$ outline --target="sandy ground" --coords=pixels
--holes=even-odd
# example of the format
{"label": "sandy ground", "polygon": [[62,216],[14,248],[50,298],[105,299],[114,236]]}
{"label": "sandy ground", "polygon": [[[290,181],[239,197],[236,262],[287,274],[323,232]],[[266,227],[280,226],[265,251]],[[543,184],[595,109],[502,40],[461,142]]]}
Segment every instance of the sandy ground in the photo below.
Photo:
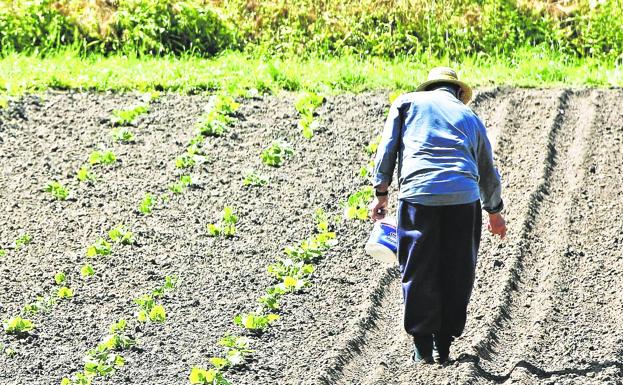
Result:
{"label": "sandy ground", "polygon": [[[318,206],[337,216],[340,202],[366,182],[355,174],[368,159],[363,148],[381,127],[388,107],[385,93],[333,96],[318,111],[325,127],[310,142],[299,135],[293,95],[244,100],[238,121],[227,136],[207,140],[208,161],[192,170],[198,184],[145,217],[135,211],[144,192],[162,193],[181,173],[172,162],[195,132],[194,124],[207,106],[207,97],[167,95],[152,102],[150,112],[135,123],[136,144],[120,144],[110,141],[111,111],[139,103],[140,95],[50,92],[40,97],[30,95],[0,111],[0,246],[8,251],[0,260],[0,318],[16,315],[23,306],[54,287],[53,273],[64,270],[77,294],[71,300],[59,302],[50,313],[33,316],[38,329],[27,339],[0,334],[0,343],[17,351],[15,356],[0,355],[0,384],[58,384],[61,378],[80,369],[85,350],[94,347],[115,319],[132,317],[135,310],[133,299],[158,285],[166,274],[181,275],[181,285],[163,300],[169,316],[165,325],[145,325],[132,330],[141,348],[127,353],[128,364],[100,384],[185,384],[192,365],[206,366],[208,357],[220,351],[215,342],[225,333],[237,331],[230,320],[237,312],[254,310],[256,299],[271,282],[264,269],[284,247],[298,242],[314,233],[313,212]],[[339,244],[318,264],[313,287],[285,301],[281,318],[268,333],[253,338],[254,358],[247,366],[227,374],[235,384],[607,384],[623,384],[623,295],[622,211],[623,173],[621,90],[530,90],[494,89],[479,91],[471,105],[486,123],[503,179],[509,235],[503,242],[484,235],[466,332],[454,345],[451,365],[418,367],[408,365],[409,340],[401,328],[400,292],[396,269],[368,259],[362,249],[371,224],[347,221],[337,226]],[[137,234],[138,245],[115,247],[113,254],[91,261],[98,274],[86,281],[78,277],[86,246],[121,221]],[[96,168],[96,185],[78,184],[73,175],[92,150],[102,147],[113,149],[120,160],[115,166]],[[234,206],[240,217],[237,236],[232,240],[208,238],[204,225],[216,221],[224,205]],[[279,169],[262,166],[258,153],[275,138],[286,138],[296,150],[294,157]],[[55,178],[64,182],[73,191],[68,201],[54,201],[42,189]],[[254,168],[271,179],[269,187],[259,188],[242,187],[243,172]],[[14,251],[11,242],[25,232],[32,235],[33,243]]]}

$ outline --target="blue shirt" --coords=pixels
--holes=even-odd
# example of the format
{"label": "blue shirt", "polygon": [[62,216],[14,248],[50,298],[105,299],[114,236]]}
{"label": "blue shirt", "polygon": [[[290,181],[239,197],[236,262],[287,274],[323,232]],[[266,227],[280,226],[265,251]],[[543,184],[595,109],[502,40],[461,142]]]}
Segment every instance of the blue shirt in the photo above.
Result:
{"label": "blue shirt", "polygon": [[432,91],[416,92],[401,95],[392,105],[384,128],[376,156],[373,183],[375,187],[383,183],[390,185],[396,164],[398,162],[399,198],[414,203],[432,206],[462,204],[470,203],[480,199],[484,209],[491,213],[500,211],[502,206],[500,176],[494,166],[491,147],[484,125],[475,113],[454,96],[450,89],[440,88]]}

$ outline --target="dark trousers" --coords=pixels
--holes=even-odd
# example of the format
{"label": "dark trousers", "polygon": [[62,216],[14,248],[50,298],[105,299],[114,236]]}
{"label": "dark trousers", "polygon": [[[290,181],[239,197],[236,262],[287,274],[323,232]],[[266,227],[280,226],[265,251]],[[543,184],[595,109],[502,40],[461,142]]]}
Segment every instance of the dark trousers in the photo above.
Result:
{"label": "dark trousers", "polygon": [[467,307],[473,286],[477,256],[480,241],[482,213],[479,200],[470,204],[439,206],[425,206],[400,200],[398,207],[398,256],[402,278],[404,309],[404,327],[410,335],[429,335],[433,334],[453,336],[461,335],[465,327]]}

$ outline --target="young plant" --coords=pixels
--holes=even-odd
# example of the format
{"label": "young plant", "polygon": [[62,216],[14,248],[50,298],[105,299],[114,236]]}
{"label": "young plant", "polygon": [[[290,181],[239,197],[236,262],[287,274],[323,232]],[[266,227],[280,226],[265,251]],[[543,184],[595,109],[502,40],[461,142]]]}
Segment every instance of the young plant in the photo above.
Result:
{"label": "young plant", "polygon": [[150,193],[146,193],[138,208],[139,212],[143,214],[143,215],[147,215],[151,213],[155,204],[154,198],[153,197]]}
{"label": "young plant", "polygon": [[216,369],[205,369],[197,367],[193,367],[189,375],[189,380],[191,385],[230,385],[230,382],[226,380],[221,372]]}
{"label": "young plant", "polygon": [[2,257],[6,256],[6,251],[4,249],[0,249],[0,257]]}
{"label": "young plant", "polygon": [[121,351],[126,350],[136,345],[136,340],[124,334],[127,327],[127,323],[124,319],[120,319],[120,320],[112,324],[109,329],[111,333],[102,339],[102,342],[98,345],[97,349],[101,351],[106,350]]}
{"label": "young plant", "polygon": [[240,314],[236,315],[233,320],[236,325],[243,327],[248,330],[256,332],[264,331],[267,327],[275,321],[279,319],[279,315],[273,313],[269,313],[251,312],[253,313]]}
{"label": "young plant", "polygon": [[185,190],[188,187],[192,185],[192,180],[191,176],[187,175],[184,175],[180,176],[179,181],[170,185],[169,188],[170,191],[175,194],[182,194]]}
{"label": "young plant", "polygon": [[24,313],[29,314],[47,313],[52,310],[53,307],[56,302],[55,298],[50,296],[38,296],[35,302],[25,305],[23,309]]}
{"label": "young plant", "polygon": [[62,299],[65,299],[72,298],[74,294],[73,290],[70,288],[66,287],[62,286],[64,287],[60,287],[57,292],[57,296]]}
{"label": "young plant", "polygon": [[26,233],[21,236],[15,240],[15,250],[19,250],[23,247],[31,243],[32,241],[32,237],[28,234]]}
{"label": "young plant", "polygon": [[209,360],[214,367],[219,370],[229,367],[234,367],[242,364],[246,361],[246,357],[252,353],[253,351],[249,349],[249,344],[250,340],[246,337],[228,335],[219,340],[219,345],[220,345],[226,348],[225,357],[211,357]]}
{"label": "young plant", "polygon": [[175,160],[176,169],[177,168],[184,169],[188,168],[192,168],[196,163],[195,158],[193,155],[189,154],[183,154],[185,155],[178,156]]}
{"label": "young plant", "polygon": [[362,178],[368,178],[372,176],[373,175],[374,165],[374,160],[370,160],[366,165],[361,167],[359,171],[359,176]]}
{"label": "young plant", "polygon": [[299,96],[295,102],[295,107],[298,112],[302,115],[312,115],[317,108],[322,105],[324,101],[324,97],[314,93],[310,92],[303,94]]}
{"label": "young plant", "polygon": [[18,335],[27,333],[35,329],[35,326],[33,322],[27,319],[24,319],[18,316],[3,321],[3,328],[7,334],[13,334]]}
{"label": "young plant", "polygon": [[328,216],[322,208],[317,208],[314,213],[314,220],[316,223],[316,228],[319,233],[325,233],[329,231],[330,225]]}
{"label": "young plant", "polygon": [[124,225],[120,224],[112,228],[108,233],[109,237],[113,242],[118,243],[125,245],[131,245],[136,242],[134,237],[133,232],[129,231]]}
{"label": "young plant", "polygon": [[95,273],[94,269],[90,264],[86,264],[82,266],[80,271],[81,275],[83,278],[87,278],[93,276]]}
{"label": "young plant", "polygon": [[66,280],[66,275],[65,273],[61,271],[62,272],[57,272],[54,276],[55,283],[58,285],[59,285],[63,284]]}
{"label": "young plant", "polygon": [[163,297],[167,292],[171,291],[177,287],[178,283],[178,277],[172,276],[165,276],[165,280],[164,284],[152,290],[152,293],[153,297],[158,298]]}
{"label": "young plant", "polygon": [[314,119],[313,115],[309,114],[305,114],[307,115],[303,115],[298,124],[298,126],[302,133],[303,137],[307,139],[311,139],[320,126],[319,120]]}
{"label": "young plant", "polygon": [[112,249],[110,243],[103,238],[98,238],[95,243],[87,247],[86,256],[89,257],[94,257],[100,255],[104,256],[112,254]]}
{"label": "young plant", "polygon": [[197,125],[199,129],[200,134],[204,136],[214,136],[218,137],[224,135],[228,130],[228,125],[232,123],[235,119],[228,116],[227,115],[215,110],[208,113],[203,115],[200,119]]}
{"label": "young plant", "polygon": [[145,294],[135,300],[135,303],[139,306],[139,310],[136,315],[139,322],[145,322],[148,320],[158,323],[163,323],[166,319],[166,313],[164,307],[155,303],[155,300],[153,296],[149,294]]}
{"label": "young plant", "polygon": [[123,126],[133,124],[136,118],[141,115],[147,113],[149,110],[149,105],[145,104],[141,105],[138,105],[132,108],[121,110],[114,110],[113,113],[114,118],[113,120],[115,124]]}
{"label": "young plant", "polygon": [[281,259],[267,266],[267,270],[268,274],[279,280],[283,280],[287,277],[300,278],[306,277],[310,275],[314,272],[314,267],[310,264],[305,264],[305,262],[301,260],[299,261],[295,261],[289,258],[284,258],[286,259]]}
{"label": "young plant", "polygon": [[210,99],[210,103],[212,107],[212,110],[222,114],[231,116],[236,112],[240,105],[240,104],[236,102],[234,98],[228,95],[219,94],[214,96]]}
{"label": "young plant", "polygon": [[113,139],[114,140],[120,142],[127,143],[134,142],[135,138],[134,134],[131,131],[125,127],[116,127],[111,130],[111,135]]}
{"label": "young plant", "polygon": [[89,166],[85,165],[83,165],[77,172],[76,174],[76,178],[81,182],[91,182],[91,183],[96,181],[96,176],[90,171]]}
{"label": "young plant", "polygon": [[343,203],[344,211],[344,216],[348,219],[368,220],[368,206],[374,195],[373,189],[371,186],[367,186],[360,190],[350,195],[345,203]]}
{"label": "young plant", "polygon": [[89,164],[93,166],[99,164],[105,165],[109,165],[114,164],[117,160],[116,156],[113,151],[108,150],[103,151],[93,151],[89,156]]}
{"label": "young plant", "polygon": [[368,155],[372,155],[376,154],[379,145],[381,141],[382,137],[381,135],[377,135],[371,140],[370,141],[366,147],[366,152]]}
{"label": "young plant", "polygon": [[244,175],[243,185],[246,186],[254,186],[259,187],[267,185],[269,182],[268,178],[258,174],[252,171],[251,171]]}
{"label": "young plant", "polygon": [[60,182],[56,181],[55,181],[48,183],[48,184],[45,189],[45,191],[51,193],[54,198],[58,200],[66,200],[69,195],[69,190],[63,186]]}
{"label": "young plant", "polygon": [[261,158],[263,163],[270,166],[275,167],[279,167],[288,159],[294,154],[294,151],[290,145],[286,142],[282,140],[275,140],[272,144],[261,153]]}
{"label": "young plant", "polygon": [[222,214],[222,218],[219,224],[208,224],[207,228],[208,236],[217,236],[221,235],[227,237],[234,237],[236,230],[236,226],[235,226],[239,219],[237,215],[234,214],[233,208],[226,206],[223,210]]}

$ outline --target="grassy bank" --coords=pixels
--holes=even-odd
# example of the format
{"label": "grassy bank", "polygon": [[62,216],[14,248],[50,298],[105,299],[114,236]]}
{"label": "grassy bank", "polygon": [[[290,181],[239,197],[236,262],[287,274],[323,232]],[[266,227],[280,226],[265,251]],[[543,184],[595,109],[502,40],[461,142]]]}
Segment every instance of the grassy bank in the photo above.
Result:
{"label": "grassy bank", "polygon": [[450,65],[458,69],[462,78],[476,86],[505,85],[528,87],[585,86],[623,86],[623,69],[613,61],[572,58],[548,54],[545,50],[527,49],[518,52],[510,58],[467,57],[457,62],[428,56],[387,59],[372,58],[361,59],[350,56],[326,59],[275,59],[269,60],[248,56],[239,52],[227,52],[208,60],[191,56],[134,58],[122,56],[81,55],[68,51],[42,57],[23,54],[9,54],[0,60],[0,92],[13,95],[50,89],[114,90],[169,91],[188,93],[227,88],[232,93],[243,93],[250,89],[266,92],[309,90],[326,93],[349,92],[382,89],[408,90],[413,88],[424,79],[429,68],[436,65]]}

